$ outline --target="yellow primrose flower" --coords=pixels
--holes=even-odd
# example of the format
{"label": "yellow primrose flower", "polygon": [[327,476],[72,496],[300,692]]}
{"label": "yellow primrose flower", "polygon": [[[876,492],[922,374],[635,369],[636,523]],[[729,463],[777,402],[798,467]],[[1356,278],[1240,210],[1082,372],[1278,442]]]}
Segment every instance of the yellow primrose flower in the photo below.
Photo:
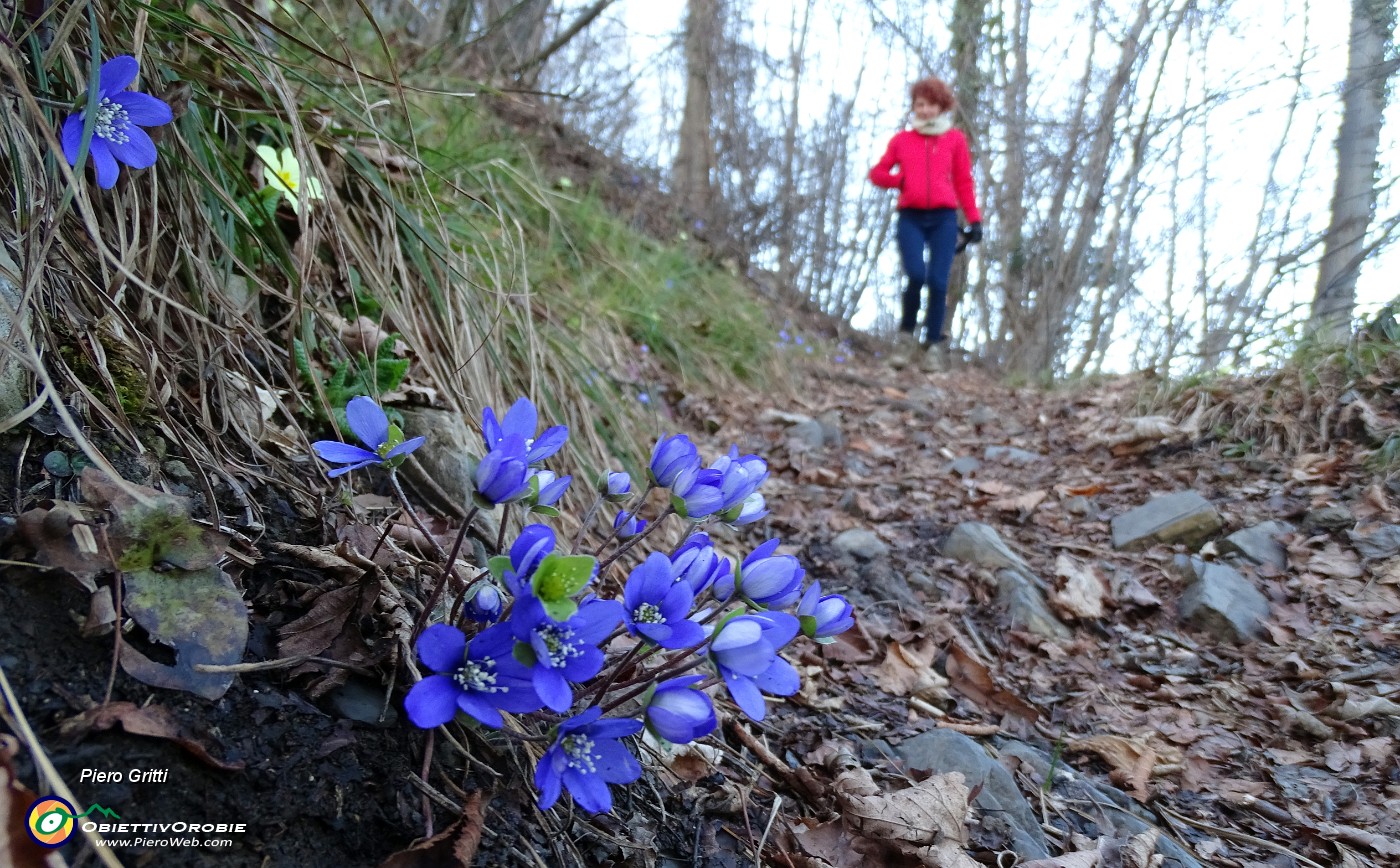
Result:
{"label": "yellow primrose flower", "polygon": [[302,178],[299,162],[291,148],[283,148],[280,153],[270,146],[260,145],[255,150],[264,164],[263,174],[266,183],[276,190],[282,193],[294,212],[299,213],[301,196],[311,200],[325,200],[320,180],[313,177]]}

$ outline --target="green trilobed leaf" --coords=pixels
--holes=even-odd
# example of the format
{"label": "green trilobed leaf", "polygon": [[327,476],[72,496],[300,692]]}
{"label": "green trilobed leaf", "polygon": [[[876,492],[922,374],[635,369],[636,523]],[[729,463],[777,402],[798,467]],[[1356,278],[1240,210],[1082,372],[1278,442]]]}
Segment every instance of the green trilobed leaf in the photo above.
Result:
{"label": "green trilobed leaf", "polygon": [[504,555],[491,557],[486,564],[497,584],[504,584],[504,578],[505,574],[511,567],[511,561],[509,557]]}
{"label": "green trilobed leaf", "polygon": [[546,614],[554,621],[563,622],[574,616],[578,610],[578,606],[576,602],[568,597],[561,600],[549,601],[541,601]]}
{"label": "green trilobed leaf", "polygon": [[806,615],[800,615],[799,619],[801,631],[803,635],[810,638],[816,634],[817,622],[814,616]]}
{"label": "green trilobed leaf", "polygon": [[537,598],[549,608],[549,603],[566,600],[582,590],[592,578],[596,563],[594,557],[583,555],[566,556],[550,554],[541,561],[532,578],[532,588]]}

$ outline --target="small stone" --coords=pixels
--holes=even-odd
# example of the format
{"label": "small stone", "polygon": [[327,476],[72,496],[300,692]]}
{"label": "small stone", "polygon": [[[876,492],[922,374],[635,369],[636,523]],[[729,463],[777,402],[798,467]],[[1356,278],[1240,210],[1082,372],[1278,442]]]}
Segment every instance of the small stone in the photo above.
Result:
{"label": "small stone", "polygon": [[1256,638],[1263,634],[1270,612],[1268,601],[1258,589],[1236,570],[1222,564],[1197,561],[1193,562],[1198,577],[1185,591],[1180,601],[1179,610],[1180,618],[1221,641],[1241,642]]}
{"label": "small stone", "polygon": [[833,539],[832,544],[840,550],[855,557],[865,560],[872,560],[887,554],[890,547],[872,531],[862,528],[852,528],[843,532]]}
{"label": "small stone", "polygon": [[1194,550],[1217,532],[1223,523],[1219,514],[1210,502],[1196,492],[1187,490],[1157,497],[1140,506],[1113,518],[1111,524],[1114,549],[1127,550],[1146,548],[1155,543],[1184,543]]}
{"label": "small stone", "polygon": [[162,466],[162,470],[167,477],[174,481],[183,483],[193,481],[194,475],[186,463],[178,459],[169,459]]}
{"label": "small stone", "polygon": [[1358,553],[1366,560],[1381,560],[1400,554],[1400,525],[1380,525],[1378,526],[1359,527],[1349,531],[1348,535]]}
{"label": "small stone", "polygon": [[786,435],[790,450],[797,446],[795,451],[814,450],[819,450],[825,445],[826,439],[822,424],[813,418],[787,428]]}
{"label": "small stone", "polygon": [[945,469],[945,474],[956,474],[962,477],[967,477],[978,471],[981,466],[981,461],[973,456],[961,456],[950,463]]}
{"label": "small stone", "polygon": [[1234,532],[1220,542],[1220,551],[1238,554],[1256,565],[1268,564],[1281,570],[1287,568],[1287,550],[1278,538],[1293,531],[1292,525],[1279,521],[1269,521],[1261,524]]}
{"label": "small stone", "polygon": [[969,413],[967,420],[970,424],[978,428],[989,425],[997,421],[998,417],[998,413],[983,405],[979,405]]}
{"label": "small stone", "polygon": [[845,445],[845,440],[843,428],[843,419],[841,413],[835,409],[821,415],[818,419],[822,432],[824,445],[842,449]]}
{"label": "small stone", "polygon": [[964,522],[956,527],[942,546],[943,554],[961,561],[989,568],[1010,568],[1030,572],[1029,565],[1009,548],[991,526],[977,522]]}
{"label": "small stone", "polygon": [[1036,463],[1043,460],[1044,456],[1037,453],[1014,447],[1000,446],[988,446],[984,453],[985,460],[998,462],[1004,464],[1016,466],[1024,466]]}
{"label": "small stone", "polygon": [[1081,495],[1076,495],[1068,498],[1063,502],[1063,509],[1069,514],[1083,517],[1089,515],[1094,512],[1095,508],[1093,503],[1087,496]]}
{"label": "small stone", "polygon": [[1355,518],[1349,510],[1341,506],[1328,506],[1311,510],[1304,517],[1302,521],[1303,530],[1310,535],[1315,533],[1337,531],[1351,527],[1355,524]]}
{"label": "small stone", "polygon": [[909,769],[937,774],[960,772],[969,786],[978,786],[978,792],[973,801],[980,811],[984,828],[989,832],[1002,834],[1002,846],[1019,856],[1037,859],[1049,858],[1046,840],[1034,813],[1011,774],[976,741],[961,733],[945,729],[933,729],[902,742],[895,750]]}

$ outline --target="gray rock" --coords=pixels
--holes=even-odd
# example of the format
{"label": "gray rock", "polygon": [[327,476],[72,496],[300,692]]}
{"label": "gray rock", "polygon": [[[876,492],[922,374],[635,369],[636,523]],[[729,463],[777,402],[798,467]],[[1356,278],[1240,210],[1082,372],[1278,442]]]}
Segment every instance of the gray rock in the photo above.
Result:
{"label": "gray rock", "polygon": [[965,522],[955,528],[943,545],[942,552],[947,556],[985,568],[989,573],[998,591],[998,601],[1006,610],[1013,623],[1039,635],[1058,640],[1069,639],[1073,633],[1049,611],[1040,588],[1041,584],[1027,563],[1010,549],[991,526],[975,522]]}
{"label": "gray rock", "polygon": [[862,528],[853,528],[842,532],[833,539],[832,544],[841,551],[863,560],[871,560],[888,554],[889,546],[870,530]]}
{"label": "gray rock", "polygon": [[[1127,838],[1158,827],[1148,819],[1150,815],[1123,792],[1110,785],[1095,783],[1062,762],[1052,762],[1049,755],[1026,743],[1009,739],[998,741],[996,751],[1003,757],[1012,757],[1023,764],[1032,779],[1050,782],[1054,794],[1060,803],[1085,806],[1078,816],[1093,823],[1093,828],[1079,828],[1075,830],[1092,838],[1102,835],[1114,838]],[[1156,852],[1163,857],[1162,868],[1204,868],[1201,863],[1166,834],[1157,838]]]}
{"label": "gray rock", "polygon": [[1081,495],[1075,495],[1066,499],[1063,503],[1063,509],[1068,513],[1072,515],[1083,516],[1087,516],[1095,511],[1094,503],[1087,496]]}
{"label": "gray rock", "polygon": [[1253,563],[1259,565],[1271,565],[1281,570],[1287,568],[1287,550],[1277,537],[1293,532],[1293,527],[1286,522],[1278,521],[1269,521],[1261,524],[1234,532],[1222,540],[1219,547],[1224,553],[1236,553]]}
{"label": "gray rock", "polygon": [[1192,566],[1197,578],[1187,588],[1180,601],[1179,612],[1180,618],[1221,641],[1241,642],[1255,638],[1262,634],[1270,614],[1267,598],[1239,572],[1225,565],[1193,559]]}
{"label": "gray rock", "polygon": [[942,546],[943,554],[961,561],[993,569],[1008,568],[1031,573],[1030,567],[1023,559],[1009,548],[991,526],[977,522],[964,522],[956,527]]}
{"label": "gray rock", "polygon": [[1400,552],[1400,525],[1381,525],[1349,530],[1348,535],[1359,554],[1366,560],[1378,560],[1390,558]]}
{"label": "gray rock", "polygon": [[[473,475],[476,457],[481,456],[483,445],[480,437],[457,413],[424,408],[399,408],[405,419],[405,431],[410,434],[432,432],[427,442],[413,453],[412,458],[400,468],[400,472],[431,506],[444,514],[464,514],[470,507],[474,488]],[[479,511],[472,524],[479,534],[495,543],[499,520],[495,512]]]}
{"label": "gray rock", "polygon": [[[343,718],[370,725],[389,727],[397,722],[397,711],[391,701],[386,705],[383,687],[360,676],[352,675],[345,684],[333,688],[325,697],[325,701],[336,714]],[[380,720],[381,710],[385,716]]]}
{"label": "gray rock", "polygon": [[981,466],[981,461],[973,456],[961,456],[950,463],[945,469],[945,474],[956,474],[962,477],[967,477],[978,471]]}
{"label": "gray rock", "polygon": [[785,431],[790,451],[796,445],[796,451],[810,450],[814,451],[823,448],[826,442],[826,436],[823,426],[818,420],[810,419],[791,426]]}
{"label": "gray rock", "polygon": [[1044,460],[1044,455],[1014,447],[1000,446],[988,446],[984,453],[985,460],[998,462],[1003,464],[1021,466],[1029,465]]}
{"label": "gray rock", "polygon": [[999,417],[997,413],[984,405],[979,405],[970,412],[967,418],[968,423],[979,428],[990,424],[996,422]]}
{"label": "gray rock", "polygon": [[812,420],[810,416],[780,410],[773,408],[767,408],[757,416],[757,421],[763,424],[780,423],[788,425],[792,425]]}
{"label": "gray rock", "polygon": [[846,445],[843,429],[843,417],[839,410],[830,410],[820,416],[818,420],[822,430],[824,445],[842,449]]}
{"label": "gray rock", "polygon": [[177,482],[189,482],[194,479],[194,475],[185,462],[178,459],[169,459],[162,465],[162,469],[165,475],[170,479]]}
{"label": "gray rock", "polygon": [[1303,517],[1302,524],[1304,531],[1310,534],[1335,531],[1351,527],[1355,524],[1355,518],[1349,510],[1341,506],[1329,506],[1311,510]]}
{"label": "gray rock", "polygon": [[1146,548],[1156,543],[1184,543],[1193,549],[1198,548],[1222,527],[1221,516],[1208,501],[1196,492],[1188,490],[1154,498],[1145,504],[1113,518],[1111,524],[1113,544],[1116,549],[1127,550]]}
{"label": "gray rock", "polygon": [[4,245],[0,243],[0,419],[4,419],[24,409],[29,402],[29,371],[20,361],[19,345],[23,343],[22,334],[30,331],[28,312],[20,310],[23,295],[20,289],[21,272],[6,250]]}
{"label": "gray rock", "polygon": [[1012,850],[1022,858],[1048,858],[1049,853],[1045,837],[1034,814],[1011,774],[977,742],[963,734],[948,729],[934,729],[902,742],[895,750],[909,768],[937,773],[962,772],[969,789],[982,788],[973,802],[981,813],[981,828],[993,836],[993,846]]}

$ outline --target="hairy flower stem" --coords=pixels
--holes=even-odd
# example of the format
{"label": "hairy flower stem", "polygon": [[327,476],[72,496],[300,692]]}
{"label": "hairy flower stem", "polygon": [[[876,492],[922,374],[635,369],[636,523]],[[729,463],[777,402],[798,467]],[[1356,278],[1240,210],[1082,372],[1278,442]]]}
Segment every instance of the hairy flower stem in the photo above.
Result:
{"label": "hairy flower stem", "polygon": [[[635,698],[645,692],[653,682],[659,683],[660,681],[680,675],[705,663],[707,658],[701,657],[675,668],[655,673],[640,684],[602,707],[603,714],[607,714],[622,704]],[[696,649],[702,646],[696,645]]]}
{"label": "hairy flower stem", "polygon": [[[621,556],[650,534],[662,524],[664,520],[676,512],[674,506],[668,506],[662,513],[639,534],[626,541],[606,559],[599,564],[599,574],[601,574]],[[595,558],[602,552],[602,546],[595,554]]]}
{"label": "hairy flower stem", "polygon": [[[631,514],[635,518],[652,490],[656,488],[655,483],[649,483],[647,487],[635,501],[637,510]],[[619,529],[615,526],[613,530],[599,545],[593,554],[595,558],[599,557],[603,551],[617,536]],[[644,530],[640,536],[644,536],[648,533],[665,517],[666,513],[663,513]],[[629,512],[628,508],[624,506],[622,511]]]}
{"label": "hairy flower stem", "polygon": [[605,499],[601,494],[594,502],[587,511],[584,516],[572,544],[571,554],[577,554],[580,550],[583,537],[592,524]]}
{"label": "hairy flower stem", "polygon": [[640,642],[624,655],[613,668],[609,677],[604,681],[600,682],[599,686],[592,693],[590,706],[598,704],[602,698],[637,656],[646,643]]}

